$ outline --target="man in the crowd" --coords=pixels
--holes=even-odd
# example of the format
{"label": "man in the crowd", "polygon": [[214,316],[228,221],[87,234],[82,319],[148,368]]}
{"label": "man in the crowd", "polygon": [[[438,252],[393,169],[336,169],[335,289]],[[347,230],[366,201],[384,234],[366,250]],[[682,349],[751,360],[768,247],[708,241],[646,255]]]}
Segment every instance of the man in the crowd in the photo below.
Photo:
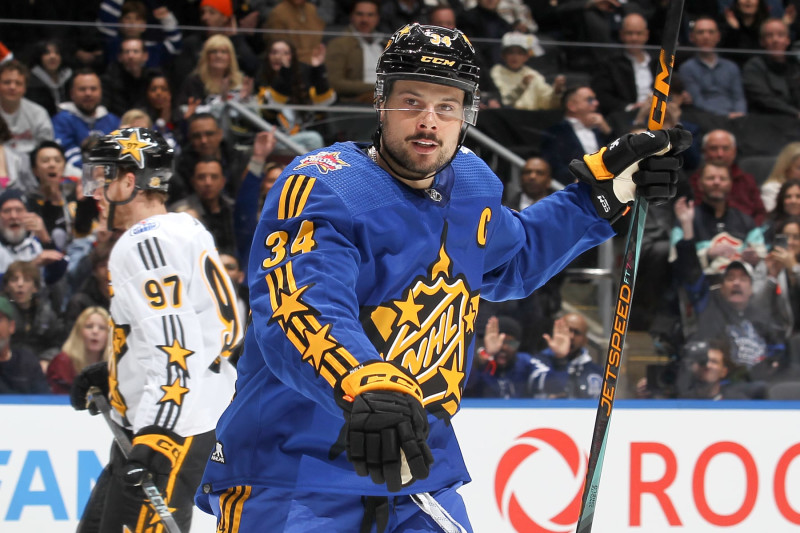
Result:
{"label": "man in the crowd", "polygon": [[731,205],[730,199],[732,188],[732,181],[727,166],[706,161],[699,170],[700,178],[698,183],[700,188],[702,200],[691,203],[685,197],[677,200],[674,209],[678,225],[673,231],[672,242],[676,249],[691,243],[705,273],[715,280],[732,260],[743,259],[755,265],[760,258],[766,255],[763,233],[751,217]]}
{"label": "man in the crowd", "polygon": [[121,41],[116,61],[110,64],[102,78],[103,98],[104,104],[111,113],[121,116],[130,109],[144,107],[146,100],[147,80],[144,74],[148,56],[148,52],[142,39],[138,37],[128,37]]}
{"label": "man in the crowd", "polygon": [[326,65],[330,82],[342,103],[353,103],[372,104],[374,95],[376,77],[374,68],[387,40],[375,32],[380,21],[379,12],[379,4],[373,0],[358,0],[351,4],[349,34],[332,39],[328,45]]}
{"label": "man in the crowd", "polygon": [[562,108],[564,112],[564,119],[547,129],[542,142],[542,153],[551,166],[553,177],[564,185],[571,184],[575,180],[568,168],[569,162],[575,158],[580,158],[586,153],[592,153],[604,145],[609,139],[611,128],[598,110],[598,100],[593,89],[587,86],[578,86],[566,90],[562,98]]}
{"label": "man in the crowd", "polygon": [[39,267],[45,267],[45,280],[51,283],[61,276],[66,269],[66,262],[62,253],[56,249],[41,217],[34,213],[29,212],[25,203],[25,197],[20,191],[9,189],[0,194],[0,278],[11,263],[18,260],[32,262]]}
{"label": "man in the crowd", "polygon": [[211,156],[203,156],[196,162],[191,181],[191,185],[194,192],[184,199],[177,202],[170,207],[172,211],[180,211],[188,208],[194,210],[203,224],[213,237],[217,248],[222,253],[236,256],[236,243],[233,222],[234,201],[224,191],[226,181],[221,162]]}
{"label": "man in the crowd", "polygon": [[81,145],[91,135],[103,135],[115,130],[120,126],[120,120],[118,116],[109,112],[105,106],[101,105],[102,97],[102,86],[100,78],[92,69],[82,68],[75,71],[71,80],[69,91],[70,101],[60,104],[60,111],[53,118],[53,123],[55,139],[64,148],[67,161],[66,176],[80,176],[82,159],[81,154]]}
{"label": "man in the crowd", "polygon": [[552,174],[550,166],[545,158],[537,156],[528,158],[520,171],[520,177],[519,182],[521,190],[512,197],[506,199],[505,205],[519,211],[535,203],[555,191],[551,186],[552,182]]}
{"label": "man in the crowd", "polygon": [[747,111],[747,104],[744,93],[741,74],[738,65],[732,61],[719,56],[715,50],[720,40],[721,36],[717,23],[713,18],[704,16],[696,19],[690,33],[690,40],[697,49],[696,54],[679,66],[679,73],[694,106],[705,111],[730,118],[742,117]]}
{"label": "man in the crowd", "polygon": [[0,295],[0,394],[50,394],[50,389],[37,356],[27,349],[19,346],[11,347],[11,337],[16,329],[16,314],[12,305],[6,297]]}
{"label": "man in the crowd", "polygon": [[[742,170],[736,162],[737,154],[737,145],[735,136],[729,131],[722,129],[716,129],[709,132],[703,137],[701,147],[704,161],[727,167],[732,180],[732,189],[728,198],[730,205],[738,209],[752,218],[758,226],[762,223],[766,212],[757,182],[753,175]],[[700,171],[698,170],[690,178],[692,192],[697,203],[703,201],[703,193],[699,185]]]}
{"label": "man in the crowd", "polygon": [[532,371],[531,354],[519,351],[523,328],[517,320],[509,316],[491,316],[487,322],[483,338],[483,346],[479,348],[473,362],[474,367],[464,391],[464,397],[499,398],[523,398],[528,396],[528,379]]}
{"label": "man in the crowd", "polygon": [[27,154],[41,141],[53,139],[53,125],[45,108],[25,98],[29,70],[24,64],[16,60],[11,60],[0,64],[0,116],[6,123],[12,135],[12,140],[8,142],[8,146],[20,153]]}
{"label": "man in the crowd", "polygon": [[601,111],[606,115],[618,111],[633,112],[650,103],[652,96],[655,63],[645,48],[649,38],[649,32],[646,19],[638,13],[630,13],[623,18],[619,33],[619,37],[624,46],[621,53],[613,55],[599,65],[591,84],[598,98]]}
{"label": "man in the crowd", "polygon": [[534,368],[530,378],[530,391],[533,396],[544,398],[596,398],[600,396],[604,370],[594,362],[588,350],[588,325],[585,318],[577,313],[569,313],[555,321],[552,335],[543,335],[549,347],[534,355],[532,362]]}
{"label": "man in the crowd", "polygon": [[248,161],[247,155],[237,150],[224,139],[223,131],[217,120],[211,113],[194,113],[189,119],[187,129],[188,145],[184,145],[176,164],[176,173],[170,183],[170,202],[174,202],[183,198],[191,189],[190,181],[194,173],[196,164],[201,158],[208,157],[219,160],[222,166],[225,179],[225,189],[229,196],[235,197]]}
{"label": "man in the crowd", "polygon": [[764,113],[777,114],[800,118],[800,65],[795,54],[786,53],[792,43],[789,33],[789,28],[782,19],[769,19],[762,23],[760,30],[760,45],[768,53],[755,55],[745,63],[742,72],[745,94],[751,111]]}

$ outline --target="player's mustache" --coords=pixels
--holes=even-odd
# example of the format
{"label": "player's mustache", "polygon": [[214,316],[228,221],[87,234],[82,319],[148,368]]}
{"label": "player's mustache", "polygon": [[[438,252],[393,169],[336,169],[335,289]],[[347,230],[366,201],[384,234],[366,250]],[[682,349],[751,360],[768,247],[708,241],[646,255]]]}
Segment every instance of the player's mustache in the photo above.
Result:
{"label": "player's mustache", "polygon": [[407,137],[405,140],[411,142],[419,140],[426,140],[431,141],[436,143],[436,144],[441,146],[441,142],[436,135],[420,133],[412,136]]}

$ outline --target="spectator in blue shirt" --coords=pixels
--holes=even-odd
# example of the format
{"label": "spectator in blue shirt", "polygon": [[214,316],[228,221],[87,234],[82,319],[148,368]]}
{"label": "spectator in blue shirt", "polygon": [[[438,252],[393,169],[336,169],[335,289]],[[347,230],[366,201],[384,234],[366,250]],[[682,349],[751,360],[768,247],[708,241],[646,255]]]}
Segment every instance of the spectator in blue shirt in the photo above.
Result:
{"label": "spectator in blue shirt", "polygon": [[698,108],[708,112],[733,118],[741,117],[748,111],[739,67],[733,61],[720,57],[715,50],[721,38],[719,29],[715,20],[709,17],[700,17],[695,22],[690,35],[690,40],[697,49],[696,54],[680,66],[679,74],[692,98],[692,103]]}
{"label": "spectator in blue shirt", "polygon": [[588,350],[588,325],[584,317],[577,313],[568,313],[554,322],[553,335],[543,335],[549,347],[534,356],[532,362],[534,369],[530,377],[530,391],[533,396],[543,398],[598,398],[601,392],[603,369],[594,362]]}
{"label": "spectator in blue shirt", "polygon": [[474,359],[475,367],[471,373],[463,396],[470,397],[493,398],[521,398],[529,396],[527,388],[528,380],[532,370],[530,354],[517,351],[522,337],[522,327],[518,321],[508,316],[491,316],[487,322],[483,339],[483,347],[479,349]]}

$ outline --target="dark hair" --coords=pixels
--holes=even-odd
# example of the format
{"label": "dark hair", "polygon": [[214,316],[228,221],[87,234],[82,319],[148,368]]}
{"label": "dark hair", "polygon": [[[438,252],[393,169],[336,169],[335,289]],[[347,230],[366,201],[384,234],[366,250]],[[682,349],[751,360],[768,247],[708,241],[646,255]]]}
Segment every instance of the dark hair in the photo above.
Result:
{"label": "dark hair", "polygon": [[4,143],[10,140],[12,136],[11,132],[5,120],[0,115],[0,144]]}
{"label": "dark hair", "polygon": [[28,67],[18,60],[14,59],[10,60],[0,64],[0,76],[7,71],[16,71],[20,73],[26,80],[26,82],[29,77],[29,71]]}
{"label": "dark hair", "polygon": [[285,39],[278,39],[271,40],[266,49],[265,58],[259,76],[259,86],[264,87],[269,87],[274,85],[276,79],[280,77],[280,71],[277,72],[273,70],[269,62],[269,54],[273,46],[277,43],[281,42],[287,44],[290,50],[291,58],[289,69],[290,75],[291,92],[288,96],[287,104],[310,104],[311,102],[302,74],[296,48],[293,43]]}
{"label": "dark hair", "polygon": [[36,158],[39,151],[46,148],[52,148],[56,149],[61,153],[62,157],[66,160],[65,152],[62,146],[57,142],[48,140],[44,140],[39,143],[30,153],[30,164],[31,168],[35,168],[36,164]]}
{"label": "dark hair", "polygon": [[91,75],[96,76],[99,81],[100,76],[97,71],[90,67],[82,67],[75,70],[70,78],[67,83],[66,88],[67,93],[71,92],[75,79],[79,76]]}
{"label": "dark hair", "polygon": [[126,0],[122,5],[120,12],[120,19],[126,15],[130,13],[134,13],[139,16],[142,20],[147,20],[147,6],[142,2],[138,0]]}
{"label": "dark hair", "polygon": [[213,119],[218,128],[220,126],[219,122],[215,116],[211,113],[207,112],[198,112],[200,113],[195,113],[190,116],[187,121],[187,130],[195,122],[199,120],[206,119]]}
{"label": "dark hair", "polygon": [[61,69],[64,65],[64,59],[62,51],[62,47],[60,41],[56,39],[45,39],[37,42],[33,48],[30,62],[30,66],[42,66],[42,56],[48,52],[48,47],[53,46],[62,57],[62,62]]}
{"label": "dark hair", "polygon": [[362,3],[369,3],[374,5],[380,14],[381,3],[377,0],[353,0],[350,4],[349,11],[348,9],[348,14],[352,15],[354,12],[357,4]]}
{"label": "dark hair", "polygon": [[784,207],[784,203],[789,189],[796,186],[800,188],[800,179],[787,179],[781,186],[778,193],[777,193],[775,206],[769,215],[769,218],[777,223],[787,217]]}
{"label": "dark hair", "polygon": [[193,172],[193,176],[197,165],[201,163],[216,163],[219,165],[224,177],[224,169],[222,163],[220,159],[212,155],[203,155],[198,158],[194,165]]}
{"label": "dark hair", "polygon": [[[769,17],[769,8],[765,0],[758,0],[757,10],[754,19],[754,27],[760,29],[761,23]],[[739,0],[734,0],[731,6],[731,10],[740,24],[740,28],[744,26],[743,19],[743,15],[739,5]]]}
{"label": "dark hair", "polygon": [[587,85],[574,85],[567,88],[562,95],[560,104],[562,110],[567,110],[567,105],[571,97],[579,90],[583,88],[591,88]]}

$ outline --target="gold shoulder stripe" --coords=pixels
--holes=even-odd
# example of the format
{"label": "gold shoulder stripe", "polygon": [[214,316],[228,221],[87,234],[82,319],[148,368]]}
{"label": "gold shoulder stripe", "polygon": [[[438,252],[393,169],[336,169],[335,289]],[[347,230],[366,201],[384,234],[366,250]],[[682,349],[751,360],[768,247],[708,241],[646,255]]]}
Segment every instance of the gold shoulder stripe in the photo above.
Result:
{"label": "gold shoulder stripe", "polygon": [[316,178],[302,175],[291,175],[287,180],[281,193],[278,215],[278,219],[283,220],[300,216],[304,208],[311,190],[315,184]]}
{"label": "gold shoulder stripe", "polygon": [[242,511],[245,503],[249,498],[252,490],[251,486],[235,486],[227,489],[220,497],[220,513],[216,533],[237,533],[240,531]]}

